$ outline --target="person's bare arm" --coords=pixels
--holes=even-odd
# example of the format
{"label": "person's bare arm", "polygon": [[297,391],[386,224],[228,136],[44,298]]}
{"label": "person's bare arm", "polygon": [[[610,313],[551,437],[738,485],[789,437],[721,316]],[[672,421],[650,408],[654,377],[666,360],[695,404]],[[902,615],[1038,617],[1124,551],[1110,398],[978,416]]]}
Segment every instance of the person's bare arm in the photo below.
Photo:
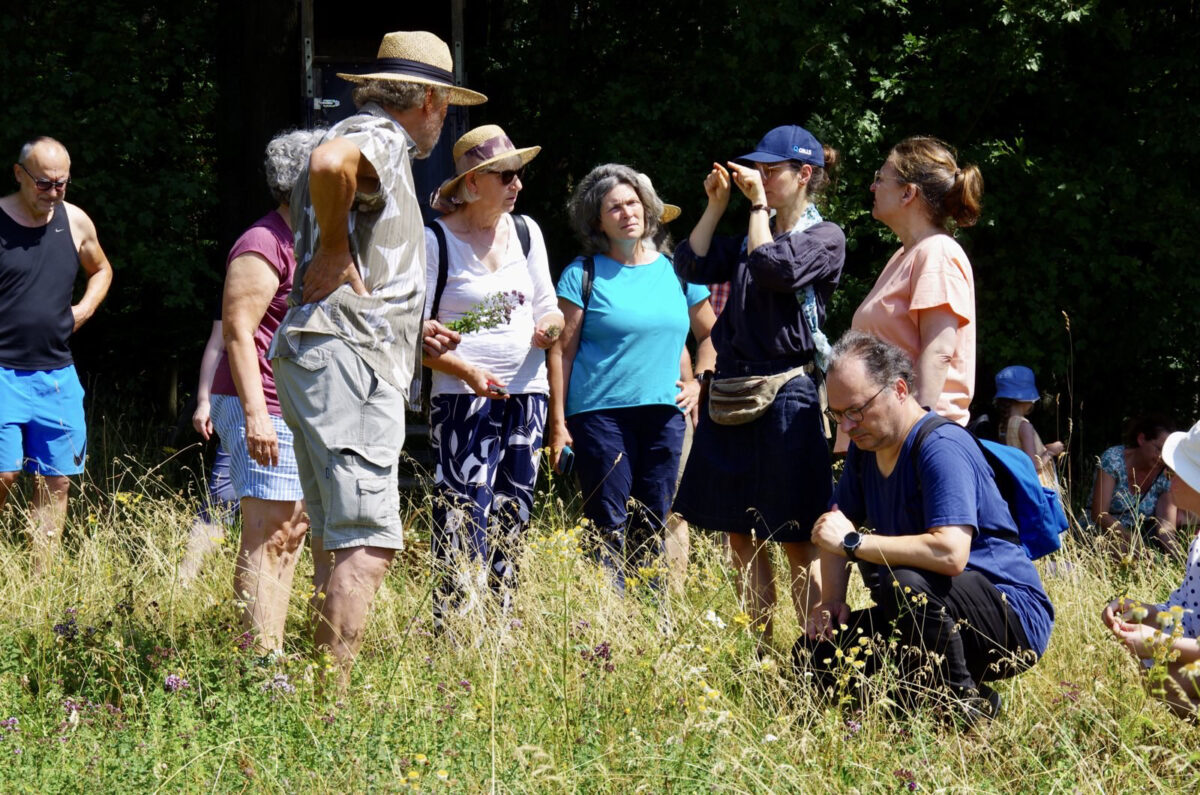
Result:
{"label": "person's bare arm", "polygon": [[307,303],[323,300],[343,284],[350,284],[356,293],[364,296],[367,292],[349,248],[349,212],[356,193],[361,189],[374,190],[378,183],[378,176],[373,166],[354,143],[345,138],[335,138],[316,147],[310,158],[309,189],[311,200],[320,234],[318,246],[304,274],[302,300]]}
{"label": "person's bare arm", "polygon": [[919,405],[935,409],[944,386],[951,359],[954,352],[959,319],[947,305],[920,311],[919,320],[921,347],[915,366],[917,379],[916,392]]}
{"label": "person's bare arm", "polygon": [[[821,602],[809,613],[806,625],[806,634],[811,638],[832,638],[835,631],[849,619],[849,609],[846,598],[850,572],[849,562],[844,555],[822,549],[818,555],[821,574]],[[834,534],[840,532],[838,544],[845,533],[846,524],[853,528],[853,524],[834,506],[833,510],[822,515],[814,525],[813,536],[817,535],[819,528],[828,523],[834,526]]]}
{"label": "person's bare arm", "polygon": [[106,296],[113,278],[113,269],[99,243],[94,224],[84,211],[72,204],[66,203],[67,212],[73,238],[77,244],[80,264],[87,278],[87,285],[84,293],[79,302],[71,307],[74,320],[73,333],[91,318]]}
{"label": "person's bare arm", "polygon": [[730,173],[722,166],[714,161],[712,169],[705,179],[704,186],[708,199],[706,210],[688,237],[693,252],[698,258],[707,256],[716,228],[728,204],[730,197]]}
{"label": "person's bare arm", "polygon": [[559,307],[564,317],[564,329],[547,353],[547,370],[550,392],[548,419],[549,446],[551,450],[551,464],[557,471],[559,457],[564,446],[573,444],[573,440],[567,427],[565,417],[565,405],[575,357],[578,349],[584,312],[582,308],[568,300],[559,298]]}
{"label": "person's bare arm", "polygon": [[278,275],[266,260],[256,253],[246,253],[237,257],[231,262],[227,271],[224,291],[222,320],[226,350],[232,377],[245,416],[246,438],[249,456],[264,466],[277,466],[279,458],[278,441],[265,399],[254,336],[279,286]]}
{"label": "person's bare arm", "polygon": [[[864,535],[856,553],[858,559],[891,567],[905,566],[955,577],[964,571],[969,558],[971,541],[974,528],[962,525],[930,527],[926,532],[914,535],[888,536],[878,534]],[[855,527],[844,514],[836,510],[823,515],[814,528],[812,540],[822,551],[846,558],[841,542]]]}
{"label": "person's bare arm", "polygon": [[436,357],[424,356],[423,363],[426,367],[452,376],[461,380],[469,386],[476,396],[497,399],[508,398],[508,392],[499,392],[491,388],[493,385],[502,388],[506,386],[491,372],[471,364],[455,354],[447,353]]}
{"label": "person's bare arm", "polygon": [[1108,512],[1116,485],[1116,481],[1112,475],[1101,469],[1097,473],[1093,491],[1090,515],[1091,520],[1105,531],[1111,529],[1115,526],[1120,526],[1120,522]]}
{"label": "person's bare arm", "polygon": [[211,419],[211,388],[224,346],[223,333],[223,324],[221,320],[214,320],[212,325],[209,337],[202,355],[196,397],[196,407],[193,414],[193,426],[206,442],[211,437],[214,428]]}

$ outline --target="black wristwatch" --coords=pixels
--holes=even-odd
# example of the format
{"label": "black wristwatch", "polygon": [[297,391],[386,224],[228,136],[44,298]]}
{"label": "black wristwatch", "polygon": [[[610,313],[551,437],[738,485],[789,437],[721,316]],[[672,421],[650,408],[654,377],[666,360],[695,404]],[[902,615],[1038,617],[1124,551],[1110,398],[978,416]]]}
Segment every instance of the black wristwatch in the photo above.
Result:
{"label": "black wristwatch", "polygon": [[854,562],[858,560],[856,553],[862,542],[862,537],[860,533],[856,531],[851,531],[845,535],[842,541],[842,548],[847,558]]}
{"label": "black wristwatch", "polygon": [[707,386],[713,379],[714,375],[714,371],[710,369],[695,374],[695,379],[701,387]]}

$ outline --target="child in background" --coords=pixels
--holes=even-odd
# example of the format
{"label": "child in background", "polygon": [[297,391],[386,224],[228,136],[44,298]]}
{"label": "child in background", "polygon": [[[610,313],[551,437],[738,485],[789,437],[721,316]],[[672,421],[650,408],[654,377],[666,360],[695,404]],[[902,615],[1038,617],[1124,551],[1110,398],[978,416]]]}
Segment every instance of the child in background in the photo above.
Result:
{"label": "child in background", "polygon": [[[1177,715],[1195,718],[1200,701],[1200,536],[1190,546],[1184,578],[1165,604],[1148,604],[1125,598],[1116,599],[1103,610],[1102,618],[1107,627],[1145,667],[1150,668],[1156,660],[1166,661],[1168,675],[1159,694]],[[1171,481],[1170,494],[1179,509],[1196,514],[1200,509],[1200,422],[1187,433],[1177,432],[1170,434],[1163,447],[1162,460],[1175,474]]]}
{"label": "child in background", "polygon": [[996,391],[995,402],[999,411],[1000,441],[1010,446],[1022,449],[1033,461],[1040,480],[1044,486],[1059,490],[1054,460],[1064,452],[1064,445],[1060,440],[1044,445],[1038,434],[1027,418],[1040,398],[1033,371],[1028,367],[1014,365],[1002,369],[995,377]]}

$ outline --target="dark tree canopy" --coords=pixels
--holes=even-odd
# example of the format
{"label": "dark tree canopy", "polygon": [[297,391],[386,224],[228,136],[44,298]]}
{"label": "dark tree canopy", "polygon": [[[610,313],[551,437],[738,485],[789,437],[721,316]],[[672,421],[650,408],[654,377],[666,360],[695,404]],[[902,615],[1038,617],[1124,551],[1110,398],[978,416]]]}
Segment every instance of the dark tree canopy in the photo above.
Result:
{"label": "dark tree canopy", "polygon": [[[575,253],[562,208],[575,181],[600,161],[625,161],[649,173],[665,198],[685,208],[672,232],[683,238],[704,207],[701,179],[710,162],[740,155],[773,125],[799,122],[842,153],[845,164],[823,210],[848,232],[847,276],[835,299],[828,330],[839,334],[897,242],[871,216],[868,183],[892,144],[910,133],[932,133],[958,146],[961,159],[980,165],[987,186],[981,224],[959,233],[976,269],[979,321],[978,408],[987,408],[993,372],[1012,362],[1032,366],[1044,391],[1060,394],[1060,407],[1034,416],[1046,438],[1066,436],[1070,417],[1078,449],[1088,455],[1117,440],[1122,417],[1147,408],[1169,411],[1185,424],[1199,417],[1200,273],[1190,259],[1200,250],[1200,228],[1190,201],[1198,167],[1200,8],[1191,2],[1018,0],[849,2],[701,0],[496,0],[466,3],[467,81],[492,99],[472,112],[471,123],[501,123],[518,145],[541,144],[519,206],[543,224],[556,270]],[[276,3],[281,18],[247,12],[230,18],[231,3],[98,0],[84,4],[49,1],[3,17],[5,146],[12,153],[31,134],[51,134],[68,144],[75,166],[70,197],[90,212],[117,272],[110,300],[74,346],[82,367],[99,379],[93,391],[143,388],[171,359],[183,360],[177,379],[190,391],[227,240],[213,230],[234,183],[218,176],[224,164],[256,163],[265,138],[261,126],[298,124],[294,3]],[[252,120],[246,85],[266,68],[282,94]],[[257,26],[237,35],[261,38],[264,48],[229,46],[230,29],[240,23]],[[735,202],[725,222],[730,233],[743,227],[746,207]],[[238,118],[254,129],[238,137]]]}

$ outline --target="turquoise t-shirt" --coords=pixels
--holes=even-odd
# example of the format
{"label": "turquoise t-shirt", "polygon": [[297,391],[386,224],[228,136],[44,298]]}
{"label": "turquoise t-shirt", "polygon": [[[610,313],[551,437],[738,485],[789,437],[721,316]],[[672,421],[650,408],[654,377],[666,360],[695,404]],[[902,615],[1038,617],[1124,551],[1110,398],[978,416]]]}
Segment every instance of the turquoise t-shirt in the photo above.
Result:
{"label": "turquoise t-shirt", "polygon": [[[680,358],[690,326],[688,308],[708,298],[709,292],[704,286],[688,284],[686,296],[670,262],[664,255],[645,265],[625,266],[604,255],[596,254],[592,290],[571,375],[566,404],[566,416],[588,411],[649,405],[675,405]],[[558,296],[582,307],[583,258],[570,263],[560,277],[557,289]]]}

